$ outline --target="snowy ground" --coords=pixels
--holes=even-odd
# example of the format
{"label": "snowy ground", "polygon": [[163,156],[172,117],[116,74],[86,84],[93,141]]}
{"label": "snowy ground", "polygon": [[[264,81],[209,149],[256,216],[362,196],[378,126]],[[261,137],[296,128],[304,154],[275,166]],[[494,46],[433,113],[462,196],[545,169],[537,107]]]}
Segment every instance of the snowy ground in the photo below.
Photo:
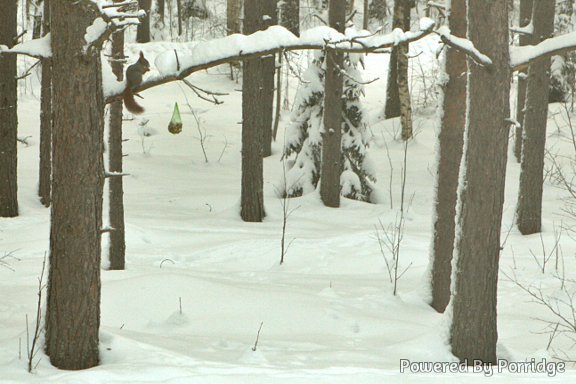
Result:
{"label": "snowy ground", "polygon": [[[43,257],[48,249],[49,211],[41,206],[36,196],[38,157],[38,89],[28,88],[19,105],[21,137],[30,136],[29,146],[19,145],[19,192],[21,217],[0,220],[0,254],[13,251],[18,260],[9,259],[10,268],[0,267],[0,383],[338,383],[517,382],[540,381],[566,383],[576,379],[576,370],[559,375],[495,373],[491,378],[482,373],[434,374],[400,373],[400,360],[454,362],[446,340],[447,320],[428,306],[425,280],[431,235],[436,136],[433,108],[420,108],[415,121],[417,136],[408,147],[407,192],[409,207],[401,254],[401,267],[410,267],[399,282],[398,295],[393,297],[386,266],[374,234],[379,219],[386,225],[393,223],[399,210],[403,144],[392,137],[398,130],[399,121],[378,122],[378,113],[384,103],[387,57],[373,55],[368,58],[365,79],[381,78],[367,87],[366,105],[373,116],[371,153],[378,169],[381,204],[367,204],[344,200],[340,209],[323,208],[317,193],[289,201],[294,211],[288,222],[287,239],[293,240],[284,265],[280,266],[281,204],[274,191],[281,181],[281,139],[274,146],[274,155],[265,160],[265,187],[266,222],[259,224],[243,223],[238,216],[240,184],[241,86],[227,78],[227,67],[193,75],[190,81],[208,89],[229,93],[218,107],[197,99],[184,87],[173,83],[144,93],[146,128],[139,127],[140,118],[125,122],[125,172],[125,203],[127,242],[127,270],[102,272],[101,365],[85,372],[56,371],[41,352],[33,375],[26,372],[26,316],[35,317],[37,285]],[[543,324],[537,318],[554,319],[501,274],[499,289],[499,350],[502,358],[518,361],[547,357],[548,334],[542,334]],[[542,255],[540,235],[521,236],[513,226],[520,165],[509,161],[503,228],[503,239],[509,233],[501,258],[501,270],[552,293],[557,287],[553,255],[543,275],[530,252]],[[543,240],[549,253],[555,240],[554,227],[560,227],[563,192],[545,182]],[[559,270],[573,271],[576,265],[574,240],[562,234]],[[558,132],[553,120],[562,121],[556,114],[549,127],[549,148],[569,153],[565,126]],[[167,129],[174,101],[179,101],[185,127],[181,135],[171,135]],[[204,159],[195,122],[183,94],[187,94],[207,136],[207,164]],[[435,42],[429,39],[414,49],[426,51],[418,58],[429,75]],[[558,350],[571,353],[572,343],[558,337],[553,344]],[[258,329],[263,321],[257,351],[252,351]],[[416,80],[421,69],[414,65],[413,75]],[[143,130],[154,134],[143,138]],[[413,95],[422,98],[423,89]]]}

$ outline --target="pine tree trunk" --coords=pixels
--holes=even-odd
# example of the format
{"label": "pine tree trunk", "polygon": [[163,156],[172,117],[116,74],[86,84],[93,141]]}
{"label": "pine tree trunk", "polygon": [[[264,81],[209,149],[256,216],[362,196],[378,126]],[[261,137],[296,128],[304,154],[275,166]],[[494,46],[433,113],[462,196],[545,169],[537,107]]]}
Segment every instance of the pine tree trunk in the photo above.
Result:
{"label": "pine tree trunk", "polygon": [[[109,216],[110,226],[113,230],[109,234],[109,252],[110,270],[123,270],[125,267],[125,229],[123,195],[123,177],[112,177],[108,179],[109,187]],[[109,146],[109,172],[123,173],[122,128],[123,102],[120,100],[111,103],[110,108],[108,148]],[[124,50],[124,31],[113,33],[111,51],[114,60],[111,65],[112,70],[118,81],[123,81],[123,68]]]}
{"label": "pine tree trunk", "polygon": [[450,330],[450,342],[453,355],[474,365],[474,358],[487,363],[496,363],[498,262],[500,253],[500,234],[504,195],[509,126],[505,119],[509,116],[509,91],[511,75],[509,66],[508,27],[508,0],[494,0],[489,2],[481,1],[469,1],[467,10],[468,30],[467,35],[476,48],[491,58],[494,64],[489,70],[468,60],[469,71],[467,99],[467,126],[465,130],[465,144],[461,179],[464,184],[459,185],[459,207],[457,223],[455,250],[456,264],[452,322]]}
{"label": "pine tree trunk", "polygon": [[85,3],[58,0],[51,3],[51,17],[53,68],[58,68],[53,74],[53,181],[50,238],[50,264],[47,289],[46,330],[46,352],[55,367],[69,370],[85,369],[97,365],[99,361],[100,281],[100,238],[104,172],[102,155],[103,147],[104,104],[101,74],[100,51],[83,54],[85,30],[97,16],[92,13],[93,8]]}
{"label": "pine tree trunk", "polygon": [[[39,179],[38,192],[41,202],[45,207],[49,207],[51,203],[51,178],[52,166],[51,162],[52,130],[52,70],[51,59],[42,59],[41,92],[40,132],[39,167]],[[43,36],[50,32],[50,0],[44,0]]]}
{"label": "pine tree trunk", "polygon": [[241,19],[240,21],[242,5],[242,0],[227,0],[227,34],[229,35],[237,33],[241,33]]}
{"label": "pine tree trunk", "polygon": [[[388,75],[386,99],[385,112],[385,118],[388,119],[401,116],[401,104],[399,87],[409,85],[399,82],[399,76],[402,80],[407,77],[408,61],[407,53],[408,47],[404,45],[400,45],[393,48],[390,57]],[[405,31],[410,30],[410,2],[402,0],[395,0],[394,4],[393,19],[393,29],[399,28]],[[403,95],[405,98],[406,89],[404,89]],[[398,71],[406,71],[406,73],[400,73]]]}
{"label": "pine tree trunk", "polygon": [[369,22],[369,0],[364,0],[363,5],[363,28],[364,30],[368,30]]}
{"label": "pine tree trunk", "polygon": [[413,135],[411,100],[409,88],[408,69],[408,58],[409,48],[406,44],[398,46],[397,74],[398,94],[400,102],[401,132],[401,136],[404,141],[409,140]]}
{"label": "pine tree trunk", "polygon": [[[320,196],[325,206],[332,207],[340,207],[340,193],[341,155],[343,77],[341,72],[343,67],[343,55],[328,48],[326,55],[326,66],[324,112],[324,127],[322,147],[322,157],[320,187]],[[329,4],[329,25],[343,34],[345,28],[346,0],[331,0]]]}
{"label": "pine tree trunk", "polygon": [[[243,61],[242,121],[242,170],[241,193],[241,216],[244,221],[251,222],[261,222],[265,215],[263,199],[263,145],[262,141],[263,135],[263,111],[262,107],[263,93],[262,60],[257,58]],[[244,34],[252,34],[261,28],[263,10],[263,0],[244,0]]]}
{"label": "pine tree trunk", "polygon": [[[524,113],[526,94],[526,86],[527,82],[525,78],[527,74],[527,70],[522,70],[518,72],[518,76],[516,110],[516,121],[523,125],[524,120]],[[532,16],[533,0],[520,0],[519,17],[519,26],[524,27],[530,23]],[[515,127],[515,137],[514,150],[515,158],[519,164],[521,160],[522,144],[522,134],[523,128],[521,125]],[[532,39],[531,35],[520,34],[519,39],[519,45],[522,46],[531,44]]]}
{"label": "pine tree trunk", "polygon": [[[17,127],[18,123],[17,106],[17,55],[0,55],[0,217],[13,217],[18,216],[17,177]],[[0,45],[11,47],[16,43],[15,39],[17,35],[17,16],[18,2],[14,0],[5,0],[0,5]]]}
{"label": "pine tree trunk", "polygon": [[140,22],[137,27],[137,31],[136,40],[139,43],[145,43],[150,42],[150,24],[151,8],[151,4],[152,0],[138,0],[140,9],[146,11],[146,16],[140,20]]}
{"label": "pine tree trunk", "polygon": [[[548,108],[548,100],[550,73],[550,58],[539,60],[529,66],[528,73],[524,120],[523,125],[521,167],[519,194],[517,209],[517,223],[519,231],[525,235],[540,232],[541,228],[544,160],[545,154],[546,131]],[[554,31],[554,20],[555,4],[551,1],[535,1],[533,8],[533,17],[534,33],[532,44],[536,44],[552,36]]]}
{"label": "pine tree trunk", "polygon": [[[440,130],[438,140],[438,161],[433,245],[431,286],[432,290],[432,307],[439,312],[443,313],[450,299],[451,265],[455,232],[455,221],[459,171],[463,149],[463,141],[466,113],[467,64],[465,55],[452,48],[447,48],[444,70],[448,77],[448,81],[443,88],[444,93],[440,123]],[[466,37],[466,0],[452,0],[448,18],[449,26],[452,34],[459,37]]]}
{"label": "pine tree trunk", "polygon": [[158,9],[158,13],[161,24],[164,25],[165,9],[165,0],[157,0]]}
{"label": "pine tree trunk", "polygon": [[300,35],[300,7],[299,0],[284,0],[280,3],[282,4],[281,19],[281,25],[283,26],[295,35],[298,36]]}
{"label": "pine tree trunk", "polygon": [[[263,112],[263,131],[262,129],[263,156],[267,157],[271,156],[272,152],[271,148],[274,110],[274,97],[276,62],[276,55],[272,55],[262,58],[263,96],[262,104]],[[266,0],[263,5],[265,6],[263,13],[270,18],[262,23],[262,30],[277,23],[276,0]]]}
{"label": "pine tree trunk", "polygon": [[182,36],[183,31],[182,28],[182,1],[184,0],[176,0],[177,10],[177,14],[178,14],[177,18],[178,26],[178,36]]}

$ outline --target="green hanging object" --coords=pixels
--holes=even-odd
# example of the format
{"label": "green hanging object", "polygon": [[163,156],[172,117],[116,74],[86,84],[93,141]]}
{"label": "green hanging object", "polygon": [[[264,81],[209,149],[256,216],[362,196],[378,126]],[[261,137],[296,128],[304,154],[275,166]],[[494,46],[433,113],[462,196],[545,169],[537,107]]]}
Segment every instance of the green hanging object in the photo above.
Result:
{"label": "green hanging object", "polygon": [[177,102],[176,101],[174,108],[172,117],[168,127],[169,132],[173,134],[177,134],[181,133],[182,129],[182,122]]}

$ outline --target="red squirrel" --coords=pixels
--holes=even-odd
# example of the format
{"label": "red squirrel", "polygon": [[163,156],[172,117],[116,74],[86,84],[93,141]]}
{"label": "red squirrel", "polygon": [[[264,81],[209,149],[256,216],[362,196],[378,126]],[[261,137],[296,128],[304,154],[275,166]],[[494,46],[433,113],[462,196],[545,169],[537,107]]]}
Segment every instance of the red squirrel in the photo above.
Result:
{"label": "red squirrel", "polygon": [[150,65],[141,51],[138,61],[127,68],[125,76],[127,85],[125,90],[123,93],[123,98],[124,104],[127,110],[134,114],[141,114],[145,109],[137,103],[134,98],[134,91],[142,82],[143,74],[150,70]]}

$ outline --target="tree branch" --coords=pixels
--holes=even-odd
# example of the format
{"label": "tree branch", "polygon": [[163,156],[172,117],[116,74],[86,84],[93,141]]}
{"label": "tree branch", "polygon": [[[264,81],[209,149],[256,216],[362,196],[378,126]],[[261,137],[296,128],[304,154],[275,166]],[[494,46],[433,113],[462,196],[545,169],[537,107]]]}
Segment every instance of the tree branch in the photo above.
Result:
{"label": "tree branch", "polygon": [[[300,39],[281,26],[273,26],[248,36],[233,35],[222,38],[199,43],[193,48],[191,56],[179,56],[178,61],[180,69],[177,68],[173,50],[167,51],[159,55],[155,61],[161,73],[150,77],[134,90],[135,93],[163,84],[184,79],[193,73],[230,62],[246,60],[278,53],[282,51],[311,50],[324,49],[328,46],[332,49],[339,52],[370,53],[388,53],[386,49],[402,43],[410,43],[418,40],[432,33],[435,24],[432,20],[425,18],[420,21],[421,30],[416,32],[391,33],[383,35],[353,36],[345,36],[330,28],[322,26],[303,32]],[[106,91],[106,104],[120,99],[123,90],[115,87]]]}
{"label": "tree branch", "polygon": [[445,26],[441,26],[443,27],[438,28],[435,32],[440,38],[443,43],[459,51],[464,53],[473,59],[477,63],[485,67],[489,70],[491,69],[493,65],[492,61],[489,57],[485,55],[475,48],[474,44],[469,40],[451,35],[449,28]]}
{"label": "tree branch", "polygon": [[558,55],[576,49],[576,32],[573,32],[551,38],[545,40],[536,45],[530,45],[519,47],[510,47],[510,65],[513,70],[516,71],[523,69],[533,62],[536,61],[548,58],[554,55]]}

